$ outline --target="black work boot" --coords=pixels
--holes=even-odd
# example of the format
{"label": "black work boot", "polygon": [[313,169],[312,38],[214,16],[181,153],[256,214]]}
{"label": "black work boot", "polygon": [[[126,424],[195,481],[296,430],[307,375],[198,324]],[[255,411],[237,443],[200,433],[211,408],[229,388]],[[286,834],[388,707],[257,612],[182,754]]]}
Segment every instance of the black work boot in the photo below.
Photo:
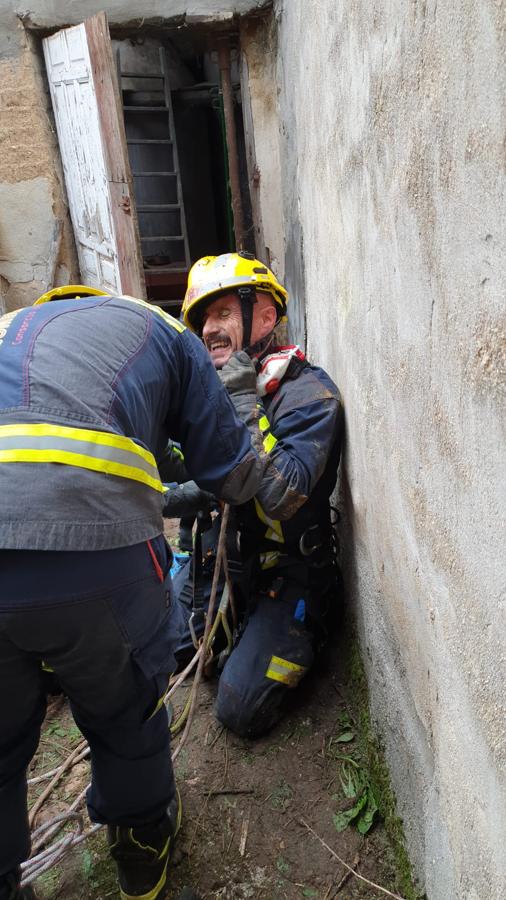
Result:
{"label": "black work boot", "polygon": [[109,850],[117,865],[121,900],[161,900],[167,888],[167,866],[173,850],[174,841],[180,826],[182,810],[178,791],[163,819],[156,823],[133,827],[108,825]]}
{"label": "black work boot", "polygon": [[36,896],[31,886],[20,887],[21,873],[20,868],[0,876],[0,900],[36,900]]}

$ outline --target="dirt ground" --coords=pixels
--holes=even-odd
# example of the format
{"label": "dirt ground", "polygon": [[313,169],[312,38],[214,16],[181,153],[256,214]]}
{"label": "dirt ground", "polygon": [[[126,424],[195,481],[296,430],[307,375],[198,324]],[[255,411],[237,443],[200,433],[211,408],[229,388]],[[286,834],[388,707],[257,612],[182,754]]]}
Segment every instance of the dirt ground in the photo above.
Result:
{"label": "dirt ground", "polygon": [[[215,682],[205,682],[200,689],[197,713],[189,738],[176,763],[176,774],[183,800],[184,820],[171,871],[169,899],[176,898],[183,885],[192,885],[202,898],[273,900],[333,900],[364,900],[383,896],[380,892],[349,875],[307,828],[303,821],[359,873],[394,892],[400,893],[393,855],[381,821],[364,837],[352,826],[338,834],[332,815],[351,806],[344,796],[341,777],[345,757],[354,759],[357,767],[361,764],[353,730],[354,712],[345,700],[346,692],[339,668],[327,668],[311,675],[300,689],[296,705],[270,735],[254,742],[242,740],[220,729],[212,713]],[[104,831],[70,852],[61,863],[40,876],[34,886],[42,900],[100,900],[118,896],[114,868],[107,855]],[[65,759],[80,738],[64,700],[53,700],[43,730],[40,746],[30,774],[46,771]],[[38,822],[63,810],[89,780],[89,764],[84,760],[71,770],[41,809]],[[39,784],[31,792],[32,801],[42,791]],[[182,689],[176,705],[183,704],[186,692]],[[344,727],[346,742],[341,742]]]}
{"label": "dirt ground", "polygon": [[[242,740],[223,730],[212,715],[216,680],[202,682],[192,731],[176,762],[175,771],[183,802],[183,822],[171,867],[168,900],[176,900],[184,885],[191,885],[203,900],[335,900],[371,900],[385,895],[349,874],[311,832],[310,828],[361,875],[402,896],[392,848],[380,819],[365,837],[353,825],[338,834],[332,816],[354,804],[343,793],[343,776],[352,768],[368,780],[356,737],[354,698],[346,679],[347,637],[334,639],[316,668],[294,694],[291,710],[269,735],[257,741]],[[119,896],[114,865],[108,856],[104,828],[36,880],[35,887],[40,900],[103,900]],[[63,697],[52,699],[30,775],[40,774],[62,763],[82,738]],[[89,781],[89,763],[83,760],[71,769],[43,806],[37,818],[37,824],[65,810]],[[165,520],[165,533],[175,551],[178,547],[178,520]],[[184,705],[190,681],[175,694],[175,714]],[[30,789],[32,803],[44,787],[44,782]],[[85,828],[90,827],[85,813]]]}

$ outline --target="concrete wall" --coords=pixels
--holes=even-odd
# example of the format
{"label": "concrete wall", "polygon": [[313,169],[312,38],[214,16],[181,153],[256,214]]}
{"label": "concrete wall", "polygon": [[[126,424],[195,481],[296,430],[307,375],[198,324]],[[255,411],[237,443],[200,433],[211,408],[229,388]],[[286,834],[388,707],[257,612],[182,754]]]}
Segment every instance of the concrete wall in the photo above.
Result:
{"label": "concrete wall", "polygon": [[260,258],[270,265],[280,279],[284,279],[284,237],[279,135],[279,112],[276,91],[272,89],[276,81],[276,32],[272,17],[258,19],[247,19],[243,21],[240,34],[242,57],[241,87],[250,192],[256,223],[256,251]]}
{"label": "concrete wall", "polygon": [[308,355],[330,370],[344,393],[347,427],[344,491],[348,514],[347,569],[369,678],[373,716],[383,737],[414,867],[431,900],[497,900],[506,896],[505,571],[504,534],[504,402],[506,391],[505,312],[504,45],[504,7],[490,0],[389,0],[276,1],[279,35],[278,82],[288,280],[299,281],[306,298]]}

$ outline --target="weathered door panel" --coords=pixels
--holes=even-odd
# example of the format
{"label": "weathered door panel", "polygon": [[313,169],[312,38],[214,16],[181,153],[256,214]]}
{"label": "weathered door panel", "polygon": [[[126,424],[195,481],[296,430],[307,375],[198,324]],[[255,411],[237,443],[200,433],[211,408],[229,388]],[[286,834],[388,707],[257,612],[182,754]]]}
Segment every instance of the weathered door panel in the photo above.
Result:
{"label": "weathered door panel", "polygon": [[121,107],[106,16],[102,12],[77,26],[60,31],[43,41],[46,64],[70,208],[83,282],[115,292],[145,297],[145,290],[138,229]]}

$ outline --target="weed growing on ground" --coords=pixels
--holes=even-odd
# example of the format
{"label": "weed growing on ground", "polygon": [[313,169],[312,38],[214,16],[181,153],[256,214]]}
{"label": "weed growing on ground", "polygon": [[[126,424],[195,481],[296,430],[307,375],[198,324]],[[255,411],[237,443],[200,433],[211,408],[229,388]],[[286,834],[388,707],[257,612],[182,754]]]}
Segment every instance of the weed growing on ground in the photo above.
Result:
{"label": "weed growing on ground", "polygon": [[405,847],[405,840],[402,823],[396,812],[396,801],[391,787],[389,773],[380,743],[371,725],[369,713],[369,703],[367,681],[356,637],[350,643],[351,648],[348,663],[348,689],[352,695],[354,708],[358,711],[355,725],[361,756],[365,761],[372,793],[392,843],[399,880],[399,891],[409,900],[422,900],[423,896],[414,886],[411,865]]}
{"label": "weed growing on ground", "polygon": [[281,856],[279,856],[276,861],[276,867],[278,871],[279,871],[281,875],[287,875],[290,870],[290,866],[288,862]]}
{"label": "weed growing on ground", "polygon": [[341,729],[338,734],[329,738],[326,749],[326,755],[334,760],[339,766],[337,777],[340,783],[342,791],[342,797],[334,795],[336,800],[346,804],[344,809],[337,812],[332,818],[337,831],[342,833],[349,825],[354,825],[361,834],[365,834],[371,829],[378,811],[378,806],[366,767],[363,762],[361,754],[356,742],[356,732],[348,714],[344,712],[339,716],[338,723]]}
{"label": "weed growing on ground", "polygon": [[287,782],[283,781],[273,790],[271,797],[271,804],[273,808],[280,809],[286,809],[293,797],[293,789]]}

